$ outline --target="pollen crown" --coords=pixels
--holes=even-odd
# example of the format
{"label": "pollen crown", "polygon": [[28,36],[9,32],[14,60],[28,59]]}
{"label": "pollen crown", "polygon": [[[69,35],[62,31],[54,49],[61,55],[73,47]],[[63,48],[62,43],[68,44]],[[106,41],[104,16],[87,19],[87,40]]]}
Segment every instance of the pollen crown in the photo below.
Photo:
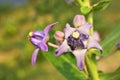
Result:
{"label": "pollen crown", "polygon": [[78,39],[80,37],[80,33],[77,31],[76,31],[72,33],[72,37],[76,39]]}

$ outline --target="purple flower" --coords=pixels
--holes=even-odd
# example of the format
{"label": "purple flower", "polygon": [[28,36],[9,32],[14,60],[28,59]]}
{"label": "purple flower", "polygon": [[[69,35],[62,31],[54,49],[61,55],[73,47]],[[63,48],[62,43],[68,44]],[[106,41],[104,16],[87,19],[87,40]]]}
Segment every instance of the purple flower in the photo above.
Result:
{"label": "purple flower", "polygon": [[117,48],[120,49],[120,42],[117,43]]}
{"label": "purple flower", "polygon": [[[87,51],[88,50],[92,48],[95,48],[100,50],[101,52],[102,50],[102,49],[100,45],[99,45],[97,41],[96,42],[92,36],[90,36],[89,32],[90,34],[90,28],[93,26],[89,23],[85,22],[84,25],[81,21],[82,25],[80,24],[81,26],[77,28],[73,28],[69,26],[71,25],[67,24],[66,23],[66,28],[64,29],[65,37],[65,38],[62,44],[57,49],[55,53],[56,56],[58,56],[66,52],[72,52],[73,54],[76,58],[77,65],[79,69],[79,70],[83,70],[85,64],[85,60],[84,57],[85,59],[85,54]],[[80,14],[79,16],[81,16]],[[80,20],[79,18],[78,20]],[[76,22],[78,22],[77,20]]]}
{"label": "purple flower", "polygon": [[31,62],[33,66],[34,66],[34,65],[36,62],[37,57],[39,50],[46,51],[48,51],[48,47],[46,43],[48,39],[48,34],[50,30],[56,23],[52,23],[54,24],[51,24],[47,26],[46,27],[44,30],[45,31],[37,30],[33,32],[30,32],[29,34],[31,43],[37,47],[34,51],[32,57]]}

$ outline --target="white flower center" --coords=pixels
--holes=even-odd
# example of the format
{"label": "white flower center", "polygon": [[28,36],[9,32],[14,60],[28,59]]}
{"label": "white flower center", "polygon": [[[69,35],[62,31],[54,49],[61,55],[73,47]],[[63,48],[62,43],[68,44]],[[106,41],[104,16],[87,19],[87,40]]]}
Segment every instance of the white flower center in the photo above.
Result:
{"label": "white flower center", "polygon": [[80,33],[77,31],[76,31],[72,33],[72,37],[76,39],[80,37]]}

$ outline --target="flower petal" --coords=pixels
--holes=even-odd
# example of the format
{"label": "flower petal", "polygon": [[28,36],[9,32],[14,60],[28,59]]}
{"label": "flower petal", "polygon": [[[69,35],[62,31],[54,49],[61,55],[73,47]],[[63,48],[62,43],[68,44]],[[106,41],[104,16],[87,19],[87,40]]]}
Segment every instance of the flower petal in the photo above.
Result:
{"label": "flower petal", "polygon": [[73,20],[74,27],[76,27],[76,28],[84,24],[85,24],[86,20],[85,22],[85,17],[82,15],[76,15]]}
{"label": "flower petal", "polygon": [[94,39],[98,42],[100,42],[101,41],[99,33],[96,31],[94,31],[93,36]]}
{"label": "flower petal", "polygon": [[36,37],[36,36],[40,37],[44,37],[45,35],[45,33],[43,31],[37,30],[32,33],[32,37]]}
{"label": "flower petal", "polygon": [[57,22],[46,26],[46,29],[45,27],[44,31],[47,36],[49,32],[52,27],[56,24],[57,24]]}
{"label": "flower petal", "polygon": [[90,31],[91,26],[92,28],[92,24],[86,22],[85,24],[78,28],[78,29],[81,33],[88,34],[89,36]]}
{"label": "flower petal", "polygon": [[39,43],[40,45],[41,41],[41,40],[34,38],[31,37],[30,39],[31,43],[35,45],[36,46],[38,46]]}
{"label": "flower petal", "polygon": [[58,56],[64,53],[65,52],[70,52],[71,51],[69,46],[68,45],[66,40],[64,40],[64,41],[58,49],[56,50],[55,55],[56,56]]}
{"label": "flower petal", "polygon": [[80,69],[78,70],[83,70],[84,68],[85,63],[85,59],[83,58],[85,58],[85,54],[87,50],[88,49],[84,49],[80,50],[82,49],[76,49],[78,50],[74,50],[73,53],[76,58],[78,68]]}
{"label": "flower petal", "polygon": [[89,36],[88,43],[88,49],[92,48],[96,48],[100,50],[102,53],[102,48],[97,41],[95,41],[93,37]]}
{"label": "flower petal", "polygon": [[48,47],[45,41],[46,40],[42,40],[42,41],[38,46],[41,50],[46,51],[48,51]]}
{"label": "flower petal", "polygon": [[32,55],[31,63],[33,67],[36,62],[37,57],[39,50],[39,48],[35,49]]}
{"label": "flower petal", "polygon": [[37,45],[40,44],[43,39],[44,39],[45,35],[43,31],[37,30],[31,33],[33,34],[30,36],[30,39],[31,43],[35,45],[35,46],[39,46]]}
{"label": "flower petal", "polygon": [[69,36],[75,31],[75,28],[70,27],[70,26],[67,22],[66,27],[64,30],[66,40],[68,37]]}

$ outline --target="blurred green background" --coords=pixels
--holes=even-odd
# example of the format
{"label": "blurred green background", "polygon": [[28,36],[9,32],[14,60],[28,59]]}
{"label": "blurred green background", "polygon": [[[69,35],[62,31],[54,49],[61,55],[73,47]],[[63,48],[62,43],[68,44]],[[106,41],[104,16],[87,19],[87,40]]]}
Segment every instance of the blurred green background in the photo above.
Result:
{"label": "blurred green background", "polygon": [[[35,47],[29,42],[28,37],[27,37],[29,32],[32,31],[36,30],[38,28],[34,25],[40,25],[38,26],[44,27],[47,25],[57,21],[59,22],[53,30],[57,30],[57,29],[62,31],[65,26],[66,22],[70,23],[72,26],[72,20],[75,15],[75,14],[79,14],[79,9],[77,6],[73,5],[67,5],[67,3],[63,0],[0,0],[0,80],[65,80],[65,78],[44,58],[42,54],[39,54],[38,57],[36,65],[33,68],[31,65],[31,57]],[[95,30],[97,30],[100,34],[102,40],[114,29],[114,25],[120,20],[120,6],[119,4],[120,0],[112,0],[111,4],[110,5],[105,11],[99,12],[95,12],[94,15],[94,24]]]}

